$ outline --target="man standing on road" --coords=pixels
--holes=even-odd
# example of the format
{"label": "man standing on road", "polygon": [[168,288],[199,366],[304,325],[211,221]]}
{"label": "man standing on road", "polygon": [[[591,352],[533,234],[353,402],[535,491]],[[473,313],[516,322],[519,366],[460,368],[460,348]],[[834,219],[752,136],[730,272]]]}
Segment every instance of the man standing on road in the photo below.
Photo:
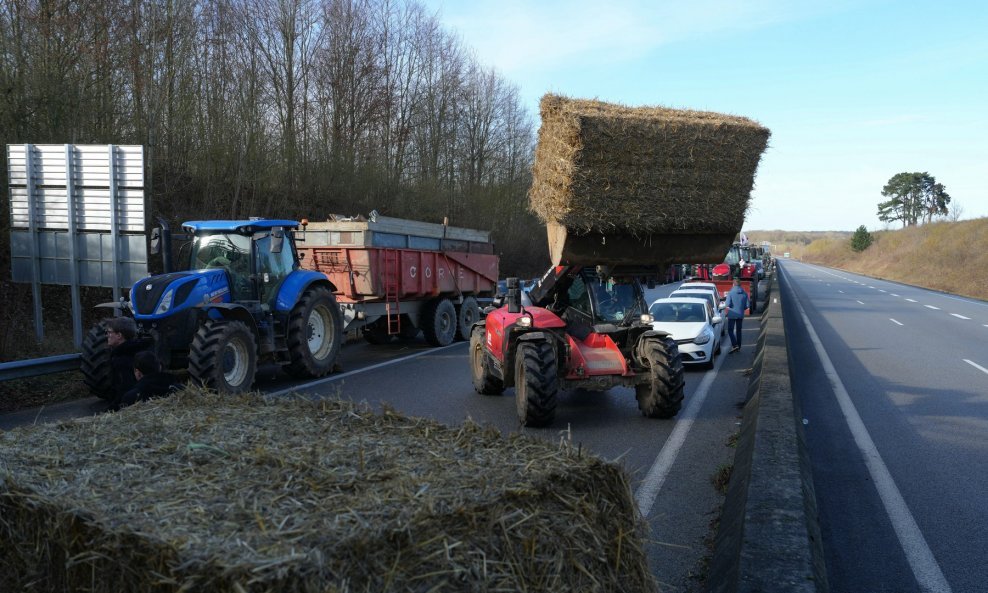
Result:
{"label": "man standing on road", "polygon": [[726,298],[725,303],[725,309],[728,320],[728,332],[732,345],[730,353],[739,352],[741,345],[741,340],[742,326],[746,310],[749,308],[749,300],[748,296],[740,285],[740,279],[734,278],[733,285]]}

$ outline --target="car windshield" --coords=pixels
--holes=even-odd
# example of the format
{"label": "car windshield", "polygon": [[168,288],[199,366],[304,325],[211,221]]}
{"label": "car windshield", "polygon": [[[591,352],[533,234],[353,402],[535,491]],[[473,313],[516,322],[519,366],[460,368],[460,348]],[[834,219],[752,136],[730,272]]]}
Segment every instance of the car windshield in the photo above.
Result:
{"label": "car windshield", "polygon": [[653,303],[650,309],[650,313],[656,322],[702,322],[706,321],[706,317],[703,303],[675,302],[667,302],[665,303]]}
{"label": "car windshield", "polygon": [[244,235],[220,233],[216,234],[202,235],[196,236],[191,249],[191,269],[202,269],[212,267],[219,267],[246,274],[249,268],[249,264],[251,241],[250,237]]}

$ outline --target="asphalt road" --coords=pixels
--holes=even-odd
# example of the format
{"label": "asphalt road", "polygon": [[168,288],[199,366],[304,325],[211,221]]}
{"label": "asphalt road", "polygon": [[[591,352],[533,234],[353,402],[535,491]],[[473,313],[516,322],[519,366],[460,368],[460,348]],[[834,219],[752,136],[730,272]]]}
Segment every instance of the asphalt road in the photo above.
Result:
{"label": "asphalt road", "polygon": [[829,581],[833,592],[988,591],[988,327],[988,303],[796,262],[783,260],[780,266],[786,332],[792,370],[792,386],[803,420],[817,500]]}
{"label": "asphalt road", "polygon": [[[560,399],[554,426],[542,429],[520,428],[516,419],[513,388],[501,396],[479,396],[472,387],[465,342],[433,349],[420,340],[385,345],[349,344],[342,350],[340,361],[343,371],[317,381],[293,384],[280,375],[259,378],[257,388],[274,395],[296,391],[307,394],[346,398],[378,406],[386,404],[405,414],[428,417],[447,423],[459,423],[468,418],[497,428],[506,433],[517,431],[554,441],[566,439],[602,457],[620,463],[631,474],[633,491],[650,526],[648,549],[649,561],[664,591],[696,591],[701,587],[694,575],[704,573],[704,558],[709,555],[708,543],[723,500],[711,481],[718,470],[733,463],[734,449],[728,441],[738,430],[758,326],[753,319],[744,324],[744,346],[738,354],[727,354],[730,345],[728,339],[712,370],[687,369],[684,408],[673,421],[642,418],[632,389],[615,388],[606,392],[566,391]],[[92,399],[0,417],[0,429],[97,413],[106,408],[102,401]],[[646,292],[649,302],[674,290],[679,285],[665,285]]]}

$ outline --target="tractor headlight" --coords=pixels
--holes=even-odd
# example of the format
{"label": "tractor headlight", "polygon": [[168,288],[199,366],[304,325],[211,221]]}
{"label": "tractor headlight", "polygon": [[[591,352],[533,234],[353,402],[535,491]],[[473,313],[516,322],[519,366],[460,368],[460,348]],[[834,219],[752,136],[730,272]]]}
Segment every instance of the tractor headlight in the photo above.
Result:
{"label": "tractor headlight", "polygon": [[711,340],[712,334],[709,329],[710,328],[705,328],[693,341],[695,344],[700,345],[705,344]]}
{"label": "tractor headlight", "polygon": [[172,304],[174,293],[174,291],[170,289],[165,294],[161,302],[155,311],[155,314],[158,315],[166,313],[170,308]]}
{"label": "tractor headlight", "polygon": [[654,316],[650,314],[646,313],[645,314],[641,314],[640,318],[640,322],[643,324],[650,324],[654,322]]}
{"label": "tractor headlight", "polygon": [[518,318],[517,322],[519,326],[527,328],[532,326],[532,316],[525,315]]}

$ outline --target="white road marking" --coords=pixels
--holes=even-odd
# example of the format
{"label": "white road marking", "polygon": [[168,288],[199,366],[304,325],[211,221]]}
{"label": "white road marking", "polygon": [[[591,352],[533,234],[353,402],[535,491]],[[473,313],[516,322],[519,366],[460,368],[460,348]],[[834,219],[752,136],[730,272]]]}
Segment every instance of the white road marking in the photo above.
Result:
{"label": "white road marking", "polygon": [[894,293],[890,293],[891,295],[891,296],[895,297],[899,297],[900,295]]}
{"label": "white road marking", "polygon": [[967,359],[963,359],[964,361],[972,366],[985,373],[986,374],[988,374],[988,369],[985,368],[978,364],[973,362],[973,361]]}
{"label": "white road marking", "polygon": [[406,361],[428,354],[437,352],[468,343],[466,342],[456,342],[446,346],[426,349],[400,358],[393,359],[359,369],[329,376],[303,384],[293,386],[279,391],[266,393],[265,395],[274,396],[280,396],[317,386],[323,384],[336,381],[350,376]]}
{"label": "white road marking", "polygon": [[953,313],[951,315],[957,318],[965,320],[970,320],[970,318],[959,314]]}
{"label": "white road marking", "polygon": [[908,302],[917,303],[918,301],[914,299],[908,298],[904,299],[908,301]]}
{"label": "white road marking", "polygon": [[706,372],[696,392],[690,397],[687,407],[677,416],[674,429],[663,446],[635,494],[636,501],[643,517],[647,517],[679,453],[707,395],[726,356],[721,355],[714,368]]}
{"label": "white road marking", "polygon": [[896,324],[900,326],[901,326],[905,325],[892,318],[890,318],[890,322],[891,321]]}
{"label": "white road marking", "polygon": [[887,293],[887,291],[880,289],[878,290],[883,293]]}
{"label": "white road marking", "polygon": [[921,590],[940,593],[950,593],[951,589],[925,539],[868,432],[837,372],[796,295],[792,294],[825,372],[830,382],[843,415],[862,456],[912,570]]}
{"label": "white road marking", "polygon": [[940,308],[935,306],[929,305],[923,305],[926,307],[933,310],[940,310]]}
{"label": "white road marking", "polygon": [[868,288],[874,289],[875,288],[874,286],[870,286],[869,284]]}
{"label": "white road marking", "polygon": [[844,291],[840,290],[839,289],[839,293],[845,294],[844,293]]}
{"label": "white road marking", "polygon": [[858,302],[860,304],[864,305],[865,303],[859,300],[855,301]]}

